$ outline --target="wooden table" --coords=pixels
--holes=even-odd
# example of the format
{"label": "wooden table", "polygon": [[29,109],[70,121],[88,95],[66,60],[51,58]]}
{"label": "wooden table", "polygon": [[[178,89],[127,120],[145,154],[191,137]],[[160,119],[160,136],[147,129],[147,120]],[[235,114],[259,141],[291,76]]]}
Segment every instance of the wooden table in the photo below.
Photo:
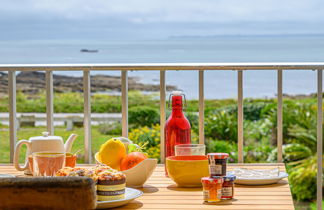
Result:
{"label": "wooden table", "polygon": [[[177,188],[174,182],[170,178],[164,177],[164,165],[159,165],[153,174],[143,188],[137,188],[144,192],[144,195],[125,206],[116,209],[119,209],[181,209],[294,209],[292,197],[287,179],[285,179],[276,184],[260,186],[251,186],[235,185],[235,199],[214,205],[209,205],[203,204],[201,188]],[[265,169],[276,168],[279,166],[281,171],[285,171],[285,167],[284,164],[246,164],[242,165],[229,165],[228,168],[230,170],[238,166],[247,168],[260,169]],[[6,173],[23,176],[22,172],[16,171],[12,165],[0,165],[0,173]]]}

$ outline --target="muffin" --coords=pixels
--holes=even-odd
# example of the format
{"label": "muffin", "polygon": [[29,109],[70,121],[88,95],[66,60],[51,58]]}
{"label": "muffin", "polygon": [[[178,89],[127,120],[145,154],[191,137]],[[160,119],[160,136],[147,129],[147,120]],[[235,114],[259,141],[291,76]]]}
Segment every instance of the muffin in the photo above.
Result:
{"label": "muffin", "polygon": [[93,179],[96,183],[97,179],[96,175],[92,169],[90,169],[79,167],[72,168],[70,167],[65,167],[57,171],[56,176],[83,176],[88,177],[92,179]]}
{"label": "muffin", "polygon": [[85,168],[77,167],[75,168],[65,167],[59,170],[56,174],[56,176],[83,176],[88,177],[94,180],[96,184],[97,192],[97,201],[106,201],[122,199],[125,197],[126,177],[123,173],[116,170],[106,165],[102,164],[91,168]]}
{"label": "muffin", "polygon": [[97,200],[101,201],[116,200],[125,198],[125,194],[126,178],[124,174],[118,171],[111,169],[113,170],[105,170],[97,174],[97,179],[98,177],[97,184]]}

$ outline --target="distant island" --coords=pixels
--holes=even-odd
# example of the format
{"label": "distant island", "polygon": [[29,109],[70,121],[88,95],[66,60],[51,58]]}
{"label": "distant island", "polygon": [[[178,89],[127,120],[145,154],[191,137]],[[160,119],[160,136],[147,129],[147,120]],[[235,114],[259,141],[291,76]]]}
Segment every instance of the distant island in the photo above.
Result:
{"label": "distant island", "polygon": [[[33,94],[38,93],[44,90],[46,86],[45,79],[45,72],[29,71],[25,72],[21,72],[17,75],[16,79],[17,85],[17,90],[27,94]],[[117,76],[103,75],[91,75],[91,92],[121,91],[121,77]],[[83,92],[83,77],[78,77],[61,75],[53,74],[53,84],[55,92]],[[128,86],[129,90],[150,91],[160,91],[160,85],[147,84],[139,83],[139,78],[135,77],[128,77]],[[8,93],[8,77],[7,73],[0,72],[0,94],[3,95]],[[169,91],[175,90],[178,88],[175,86],[167,85],[166,88]]]}
{"label": "distant island", "polygon": [[97,53],[100,51],[96,50],[82,49],[81,48],[80,52],[91,53]]}

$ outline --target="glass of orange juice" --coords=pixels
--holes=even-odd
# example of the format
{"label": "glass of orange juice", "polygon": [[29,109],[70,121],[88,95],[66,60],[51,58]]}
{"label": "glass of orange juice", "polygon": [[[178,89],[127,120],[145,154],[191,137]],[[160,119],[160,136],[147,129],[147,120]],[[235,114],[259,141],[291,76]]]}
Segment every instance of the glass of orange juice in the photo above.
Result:
{"label": "glass of orange juice", "polygon": [[55,176],[56,172],[60,169],[64,167],[65,163],[65,153],[53,152],[36,152],[32,154],[33,156],[33,175],[36,176]]}

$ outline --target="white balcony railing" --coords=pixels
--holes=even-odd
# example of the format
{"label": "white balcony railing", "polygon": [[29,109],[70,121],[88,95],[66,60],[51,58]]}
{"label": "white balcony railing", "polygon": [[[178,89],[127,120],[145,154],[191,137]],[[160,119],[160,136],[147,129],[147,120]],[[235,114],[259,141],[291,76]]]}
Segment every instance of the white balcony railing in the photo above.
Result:
{"label": "white balcony railing", "polygon": [[197,75],[199,83],[199,143],[204,143],[204,70],[233,70],[238,72],[237,82],[238,90],[238,162],[243,164],[243,141],[243,73],[247,70],[277,70],[277,146],[278,152],[277,161],[282,163],[282,123],[283,119],[282,114],[282,72],[288,70],[317,70],[317,101],[318,105],[317,118],[317,203],[318,210],[322,208],[322,146],[322,122],[322,71],[324,68],[324,62],[319,63],[161,63],[139,64],[34,64],[4,64],[0,65],[0,71],[8,71],[9,99],[10,143],[10,163],[13,159],[14,147],[16,143],[17,137],[16,102],[16,71],[46,71],[46,103],[47,129],[52,134],[54,133],[53,118],[53,71],[83,71],[84,107],[84,140],[85,162],[91,163],[91,118],[90,71],[94,70],[99,71],[120,70],[122,79],[122,135],[128,137],[128,71],[148,71],[146,70],[160,71],[160,120],[161,128],[160,132],[161,148],[161,160],[164,161],[164,126],[166,118],[165,112],[166,104],[166,86],[165,77],[166,71],[183,70],[198,71]]}

